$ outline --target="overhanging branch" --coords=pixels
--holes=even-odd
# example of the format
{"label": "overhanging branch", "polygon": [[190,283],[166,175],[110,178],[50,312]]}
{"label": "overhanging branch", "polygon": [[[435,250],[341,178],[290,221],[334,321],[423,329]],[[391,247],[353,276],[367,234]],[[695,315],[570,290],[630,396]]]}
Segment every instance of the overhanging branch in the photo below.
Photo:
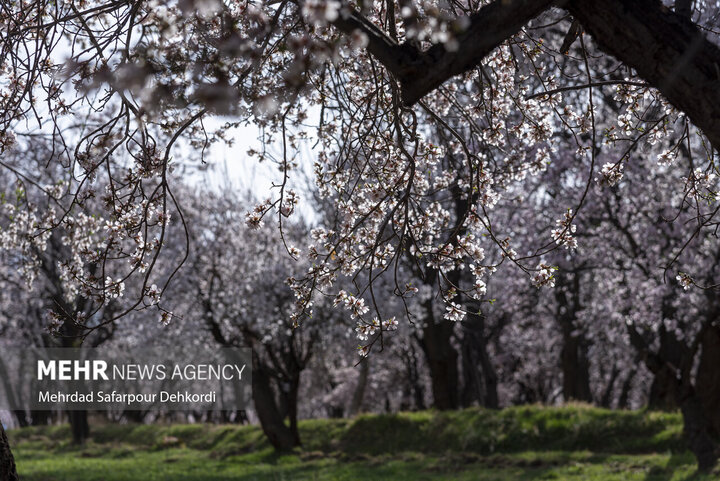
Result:
{"label": "overhanging branch", "polygon": [[592,0],[571,0],[566,7],[573,16],[578,19],[600,48],[637,71],[638,75],[660,91],[673,105],[684,112],[696,126],[702,130],[716,149],[720,147],[720,48],[706,39],[701,30],[688,19],[672,12],[656,0]]}
{"label": "overhanging branch", "polygon": [[409,78],[401,79],[403,100],[406,104],[411,105],[452,77],[473,69],[491,52],[509,38],[519,32],[522,27],[552,5],[555,0],[498,0],[480,9],[477,13],[472,15],[469,28],[457,38],[459,48],[454,52],[448,52],[443,45],[435,45],[421,55],[421,61],[417,71]]}
{"label": "overhanging branch", "polygon": [[392,73],[400,83],[404,104],[412,105],[451,77],[465,72],[477,66],[485,56],[519,31],[525,24],[548,8],[555,0],[498,0],[480,9],[470,17],[470,27],[457,38],[459,48],[454,52],[447,51],[444,45],[435,45],[423,53],[408,43],[398,44],[376,26],[350,7],[332,24],[347,35],[359,30],[368,36],[368,51]]}
{"label": "overhanging branch", "polygon": [[470,27],[458,37],[459,50],[450,53],[441,45],[435,45],[423,53],[408,43],[399,44],[387,36],[383,31],[352,9],[333,24],[348,35],[358,29],[368,36],[368,50],[400,83],[404,104],[411,105],[452,77],[476,67],[484,57],[521,29],[525,24],[554,4],[567,9],[592,36],[599,47],[635,70],[651,86],[658,89],[672,104],[684,112],[708,137],[715,148],[720,147],[720,48],[706,39],[702,31],[685,16],[672,12],[656,0],[507,0],[498,0],[482,8],[471,17]]}

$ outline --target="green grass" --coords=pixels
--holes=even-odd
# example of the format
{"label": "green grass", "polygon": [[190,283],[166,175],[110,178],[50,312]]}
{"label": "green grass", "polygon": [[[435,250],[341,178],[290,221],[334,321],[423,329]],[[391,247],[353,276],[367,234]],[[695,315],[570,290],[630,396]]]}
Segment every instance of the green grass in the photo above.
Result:
{"label": "green grass", "polygon": [[641,411],[610,411],[578,405],[560,408],[530,406],[494,411],[475,409],[443,413],[431,411],[393,415],[365,415],[352,420],[308,420],[300,424],[304,447],[289,454],[277,455],[268,444],[259,428],[254,426],[182,425],[147,426],[133,425],[93,426],[91,441],[82,447],[69,444],[69,428],[65,426],[27,428],[10,432],[20,475],[24,481],[105,481],[354,480],[577,480],[600,481],[624,480],[667,481],[720,479],[720,471],[706,476],[696,476],[694,459],[684,448],[681,437],[682,425],[679,415]]}

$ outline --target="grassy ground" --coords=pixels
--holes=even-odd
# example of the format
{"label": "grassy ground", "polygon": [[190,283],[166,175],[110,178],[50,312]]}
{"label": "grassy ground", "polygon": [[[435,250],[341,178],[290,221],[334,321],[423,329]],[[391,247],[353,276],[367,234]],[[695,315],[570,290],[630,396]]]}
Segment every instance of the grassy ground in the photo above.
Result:
{"label": "grassy ground", "polygon": [[301,423],[304,448],[290,454],[276,455],[256,426],[171,425],[163,426],[112,425],[94,427],[92,440],[81,448],[70,445],[68,426],[15,430],[10,433],[21,478],[25,481],[108,481],[353,480],[550,480],[628,480],[667,481],[720,479],[720,470],[710,475],[696,476],[693,456],[684,450],[681,438],[681,421],[678,415],[646,412],[616,412],[581,406],[560,408],[522,407],[495,412],[473,409],[449,413],[425,412],[386,416],[362,416],[353,420],[314,420]]}

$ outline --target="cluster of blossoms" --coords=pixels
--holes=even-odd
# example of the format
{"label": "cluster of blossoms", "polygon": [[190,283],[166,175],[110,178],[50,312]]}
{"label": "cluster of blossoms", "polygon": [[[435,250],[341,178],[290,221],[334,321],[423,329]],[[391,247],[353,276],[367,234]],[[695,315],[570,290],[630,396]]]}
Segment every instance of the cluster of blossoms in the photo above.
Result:
{"label": "cluster of blossoms", "polygon": [[[632,138],[639,135],[650,145],[656,145],[673,133],[671,128],[672,122],[678,116],[678,112],[663,98],[654,90],[647,87],[627,85],[631,82],[627,79],[628,84],[619,83],[615,98],[623,103],[624,112],[617,116],[618,123],[616,127],[606,129],[606,143],[612,144],[618,140],[617,130],[626,136]],[[647,112],[650,107],[655,111],[659,110],[662,114],[659,118],[648,121]],[[662,155],[657,157],[660,163],[672,163],[673,157]]]}
{"label": "cluster of blossoms", "polygon": [[537,271],[534,275],[532,280],[534,285],[539,288],[542,287],[549,287],[551,288],[555,286],[555,277],[553,271],[557,270],[557,268],[546,264],[542,262],[537,265],[536,269]]}
{"label": "cluster of blossoms", "polygon": [[163,326],[168,326],[171,322],[173,318],[173,313],[169,311],[164,311],[164,309],[161,313],[159,321]]}
{"label": "cluster of blossoms", "polygon": [[397,330],[398,322],[394,316],[384,321],[380,322],[376,316],[369,323],[361,322],[357,323],[355,330],[357,338],[362,341],[366,341],[372,337],[377,333],[381,331],[392,331]]}
{"label": "cluster of blossoms", "polygon": [[307,22],[319,26],[323,26],[336,20],[340,16],[341,3],[335,0],[305,0],[302,5],[302,14]]}
{"label": "cluster of blossoms", "polygon": [[716,186],[716,174],[708,169],[704,171],[697,167],[688,177],[682,179],[685,183],[685,190],[691,197],[709,197],[717,191]]}
{"label": "cluster of blossoms", "polygon": [[611,187],[616,185],[623,177],[623,163],[613,163],[609,162],[604,164],[600,171],[600,174],[595,179],[598,184],[602,186],[606,185]]}
{"label": "cluster of blossoms", "polygon": [[[457,51],[459,47],[457,36],[468,28],[471,22],[467,16],[456,16],[445,10],[440,10],[435,2],[427,1],[421,1],[416,4],[408,2],[404,3],[400,11],[400,15],[403,20],[404,35],[407,40],[419,42],[428,42],[432,44],[443,44],[448,51]],[[399,33],[403,33],[402,29]]]}
{"label": "cluster of blossoms", "polygon": [[657,155],[657,161],[658,165],[663,166],[667,166],[672,164],[676,160],[678,152],[675,148],[674,150],[665,150]]}
{"label": "cluster of blossoms", "polygon": [[147,289],[145,294],[150,301],[151,304],[158,304],[160,301],[161,291],[156,284],[153,284]]}
{"label": "cluster of blossoms", "polygon": [[336,297],[334,301],[335,306],[342,304],[345,308],[351,312],[351,318],[361,317],[370,310],[365,304],[364,298],[359,298],[349,294],[345,291],[341,290]]}
{"label": "cluster of blossoms", "polygon": [[576,231],[577,227],[573,222],[574,217],[571,209],[567,209],[562,218],[555,221],[557,226],[551,233],[554,240],[558,245],[564,245],[566,249],[576,249],[578,245],[577,240],[573,235]]}
{"label": "cluster of blossoms", "polygon": [[284,196],[281,202],[280,212],[281,212],[283,216],[288,217],[293,214],[294,211],[299,202],[299,197],[294,190],[290,189]]}
{"label": "cluster of blossoms", "polygon": [[687,274],[682,272],[676,276],[676,279],[684,290],[688,290],[694,283],[693,279]]}
{"label": "cluster of blossoms", "polygon": [[125,290],[125,285],[123,281],[119,279],[115,281],[109,276],[105,278],[104,292],[112,298],[122,297]]}
{"label": "cluster of blossoms", "polygon": [[45,250],[56,221],[56,214],[54,209],[50,208],[43,212],[35,205],[24,206],[26,193],[19,185],[15,191],[16,203],[12,203],[3,197],[0,209],[4,221],[0,227],[0,249],[19,252],[21,256],[21,262],[18,267],[28,285],[31,286],[36,276],[36,270],[39,264],[39,254]]}
{"label": "cluster of blossoms", "polygon": [[451,301],[450,301],[446,307],[446,311],[444,315],[444,318],[451,321],[456,322],[462,321],[465,317],[466,313],[461,306]]}
{"label": "cluster of blossoms", "polygon": [[266,199],[263,203],[259,203],[254,207],[253,211],[246,213],[246,224],[250,227],[256,229],[262,227],[264,224],[263,219],[265,215],[272,207],[273,203],[271,199]]}
{"label": "cluster of blossoms", "polygon": [[[544,101],[528,98],[527,77],[518,68],[510,48],[503,46],[488,56],[485,62],[492,76],[491,83],[474,72],[467,77],[483,85],[472,98],[475,117],[488,120],[480,125],[472,125],[467,146],[461,141],[450,141],[438,146],[430,133],[413,129],[410,125],[379,125],[350,118],[319,133],[323,149],[318,153],[314,167],[318,191],[338,208],[334,225],[312,231],[313,242],[308,248],[308,257],[314,263],[305,277],[292,279],[290,283],[299,302],[294,321],[310,314],[309,307],[319,287],[330,287],[340,275],[351,276],[366,268],[379,273],[401,261],[401,254],[407,251],[429,274],[460,281],[441,281],[439,287],[446,304],[446,318],[459,321],[465,317],[465,300],[484,302],[489,276],[495,272],[498,263],[520,257],[507,236],[496,237],[489,214],[504,199],[504,195],[529,176],[537,176],[547,169],[554,151],[552,138],[556,128],[552,111]],[[354,102],[361,104],[371,93],[368,83],[359,78],[348,83],[346,93]],[[440,96],[429,96],[425,101],[430,109],[443,112],[449,108]],[[345,148],[360,137],[363,145],[376,145],[377,149],[359,152]],[[467,209],[447,201],[437,192],[446,189],[467,205]],[[392,108],[392,97],[377,97],[377,110]],[[568,227],[564,242],[571,248],[575,243],[573,225]],[[353,305],[343,290],[336,298],[336,304]],[[409,298],[417,291],[413,289],[396,289],[401,296]],[[504,153],[505,161],[499,166],[493,159],[495,151]],[[533,58],[539,54],[532,47],[521,44],[527,55]],[[362,323],[355,328],[365,336],[372,327]],[[501,249],[488,256],[494,242]],[[344,146],[336,144],[338,136],[346,141]],[[492,102],[488,98],[485,89],[492,89]],[[558,96],[552,96],[553,105],[561,100]],[[335,106],[326,103],[326,109],[331,112]],[[513,115],[519,107],[524,115]]]}

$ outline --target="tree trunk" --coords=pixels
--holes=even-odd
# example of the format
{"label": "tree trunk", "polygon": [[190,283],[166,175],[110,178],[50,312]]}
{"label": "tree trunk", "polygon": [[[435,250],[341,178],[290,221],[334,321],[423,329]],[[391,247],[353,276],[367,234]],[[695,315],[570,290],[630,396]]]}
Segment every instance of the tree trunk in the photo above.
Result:
{"label": "tree trunk", "polygon": [[587,356],[587,348],[583,340],[578,338],[563,329],[563,338],[564,340],[561,352],[561,366],[563,374],[563,394],[565,401],[576,400],[574,401],[592,402],[592,396],[589,383],[589,364]]}
{"label": "tree trunk", "polygon": [[31,416],[31,424],[34,426],[42,426],[50,424],[52,413],[50,410],[34,410],[30,412]]}
{"label": "tree trunk", "polygon": [[300,380],[300,372],[296,372],[290,382],[290,386],[287,403],[288,407],[288,415],[290,426],[290,430],[293,436],[295,445],[300,447],[301,443],[298,427],[298,404]]}
{"label": "tree trunk", "polygon": [[444,319],[436,324],[431,318],[423,329],[422,345],[428,364],[431,379],[434,407],[441,410],[450,410],[459,408],[458,383],[457,352],[450,342],[454,326],[453,322]]}
{"label": "tree trunk", "polygon": [[678,381],[674,369],[666,365],[662,365],[655,373],[651,384],[648,402],[648,408],[655,410],[660,410],[671,411],[677,409],[678,405],[676,400],[675,393],[678,388]]}
{"label": "tree trunk", "polygon": [[[90,432],[88,420],[87,410],[81,411],[68,411],[68,416],[71,427],[73,442],[75,444],[84,444],[88,437]],[[61,346],[65,348],[80,348],[83,341],[81,335],[82,333],[80,328],[72,318],[67,318],[63,324],[60,331],[61,336]],[[66,312],[74,312],[69,307]],[[62,300],[57,301],[61,305]]]}
{"label": "tree trunk", "polygon": [[580,295],[580,274],[574,274],[570,279],[559,277],[555,295],[557,303],[557,319],[562,334],[563,342],[561,353],[560,365],[563,375],[563,397],[566,402],[573,400],[577,401],[592,402],[592,395],[589,382],[589,366],[587,342],[577,328],[577,312],[581,310]]}
{"label": "tree trunk", "polygon": [[460,396],[462,408],[471,406],[476,402],[480,405],[482,400],[481,376],[477,366],[471,339],[472,335],[466,332],[462,339],[461,348],[462,386]]}
{"label": "tree trunk", "polygon": [[253,353],[253,358],[252,395],[256,411],[263,431],[274,448],[278,451],[288,451],[299,445],[298,440],[291,430],[285,423],[276,402],[274,393],[270,384],[270,379],[267,371],[258,360],[257,355]]}
{"label": "tree trunk", "polygon": [[698,367],[696,383],[696,391],[712,426],[715,436],[720,435],[720,327],[710,327],[704,334],[701,343],[702,350]]}
{"label": "tree trunk", "polygon": [[479,357],[480,367],[482,371],[484,383],[484,395],[482,401],[483,406],[490,409],[499,409],[498,384],[498,377],[488,351],[488,340],[485,336],[484,331],[484,319],[481,326],[481,341],[477,346]]}
{"label": "tree trunk", "polygon": [[709,433],[709,422],[699,398],[691,386],[685,386],[679,400],[684,423],[684,436],[689,448],[695,456],[698,462],[698,469],[701,471],[709,471],[716,465],[718,458],[716,451],[716,447]]}
{"label": "tree trunk", "polygon": [[240,424],[244,425],[249,423],[249,419],[246,410],[242,409],[243,410],[236,410],[235,412],[234,421],[236,424]]}
{"label": "tree trunk", "polygon": [[352,399],[348,409],[348,416],[352,417],[358,414],[362,405],[366,389],[368,377],[369,377],[369,359],[366,358],[361,361],[358,376],[358,381],[353,393]]}
{"label": "tree trunk", "polygon": [[126,410],[123,414],[126,420],[131,423],[142,424],[144,420],[148,413],[148,411],[138,410]]}
{"label": "tree trunk", "polygon": [[409,344],[409,349],[405,350],[400,358],[405,368],[407,381],[403,389],[403,401],[400,406],[400,410],[420,410],[425,409],[424,388],[418,366],[418,360],[414,342],[412,339]]}
{"label": "tree trunk", "polygon": [[[688,358],[694,356],[685,343],[678,340],[673,333],[667,331],[663,325],[658,331],[660,339],[660,346],[658,354],[664,362],[658,363],[652,371],[654,375],[653,381],[651,385],[650,396],[648,404],[652,409],[674,410],[680,407],[678,394],[680,387],[680,381],[676,372],[676,368],[685,365]],[[663,317],[670,319],[674,318],[676,314],[673,305],[663,299],[662,308]]]}
{"label": "tree trunk", "polygon": [[485,335],[485,317],[475,314],[468,314],[468,320],[463,322],[464,329],[462,344],[462,359],[463,377],[462,406],[471,406],[475,400],[483,407],[494,409],[499,407],[497,388],[498,381],[497,374],[490,358],[487,346],[488,340]]}
{"label": "tree trunk", "polygon": [[80,411],[69,411],[68,413],[72,434],[74,444],[84,444],[89,436],[88,412],[85,410]]}
{"label": "tree trunk", "polygon": [[23,410],[19,409],[15,410],[12,411],[12,412],[17,422],[19,427],[26,427],[30,425],[30,420],[29,420],[27,412]]}
{"label": "tree trunk", "polygon": [[[628,330],[632,344],[641,350],[648,369],[655,374],[655,381],[661,382],[666,385],[675,387],[672,391],[675,395],[675,403],[680,407],[684,425],[683,432],[688,447],[695,456],[698,462],[698,470],[707,471],[714,467],[718,458],[715,445],[710,435],[712,427],[699,397],[692,383],[691,373],[694,362],[695,352],[679,341],[662,327],[659,331],[661,338],[661,345],[658,353],[654,353],[648,349],[644,341],[632,324],[627,324]],[[657,381],[663,377],[666,381]]]}
{"label": "tree trunk", "polygon": [[14,460],[10,447],[9,441],[2,425],[0,422],[0,481],[19,481]]}
{"label": "tree trunk", "polygon": [[623,409],[630,409],[630,392],[632,388],[632,382],[638,370],[634,369],[628,374],[623,383],[618,401],[618,408]]}

